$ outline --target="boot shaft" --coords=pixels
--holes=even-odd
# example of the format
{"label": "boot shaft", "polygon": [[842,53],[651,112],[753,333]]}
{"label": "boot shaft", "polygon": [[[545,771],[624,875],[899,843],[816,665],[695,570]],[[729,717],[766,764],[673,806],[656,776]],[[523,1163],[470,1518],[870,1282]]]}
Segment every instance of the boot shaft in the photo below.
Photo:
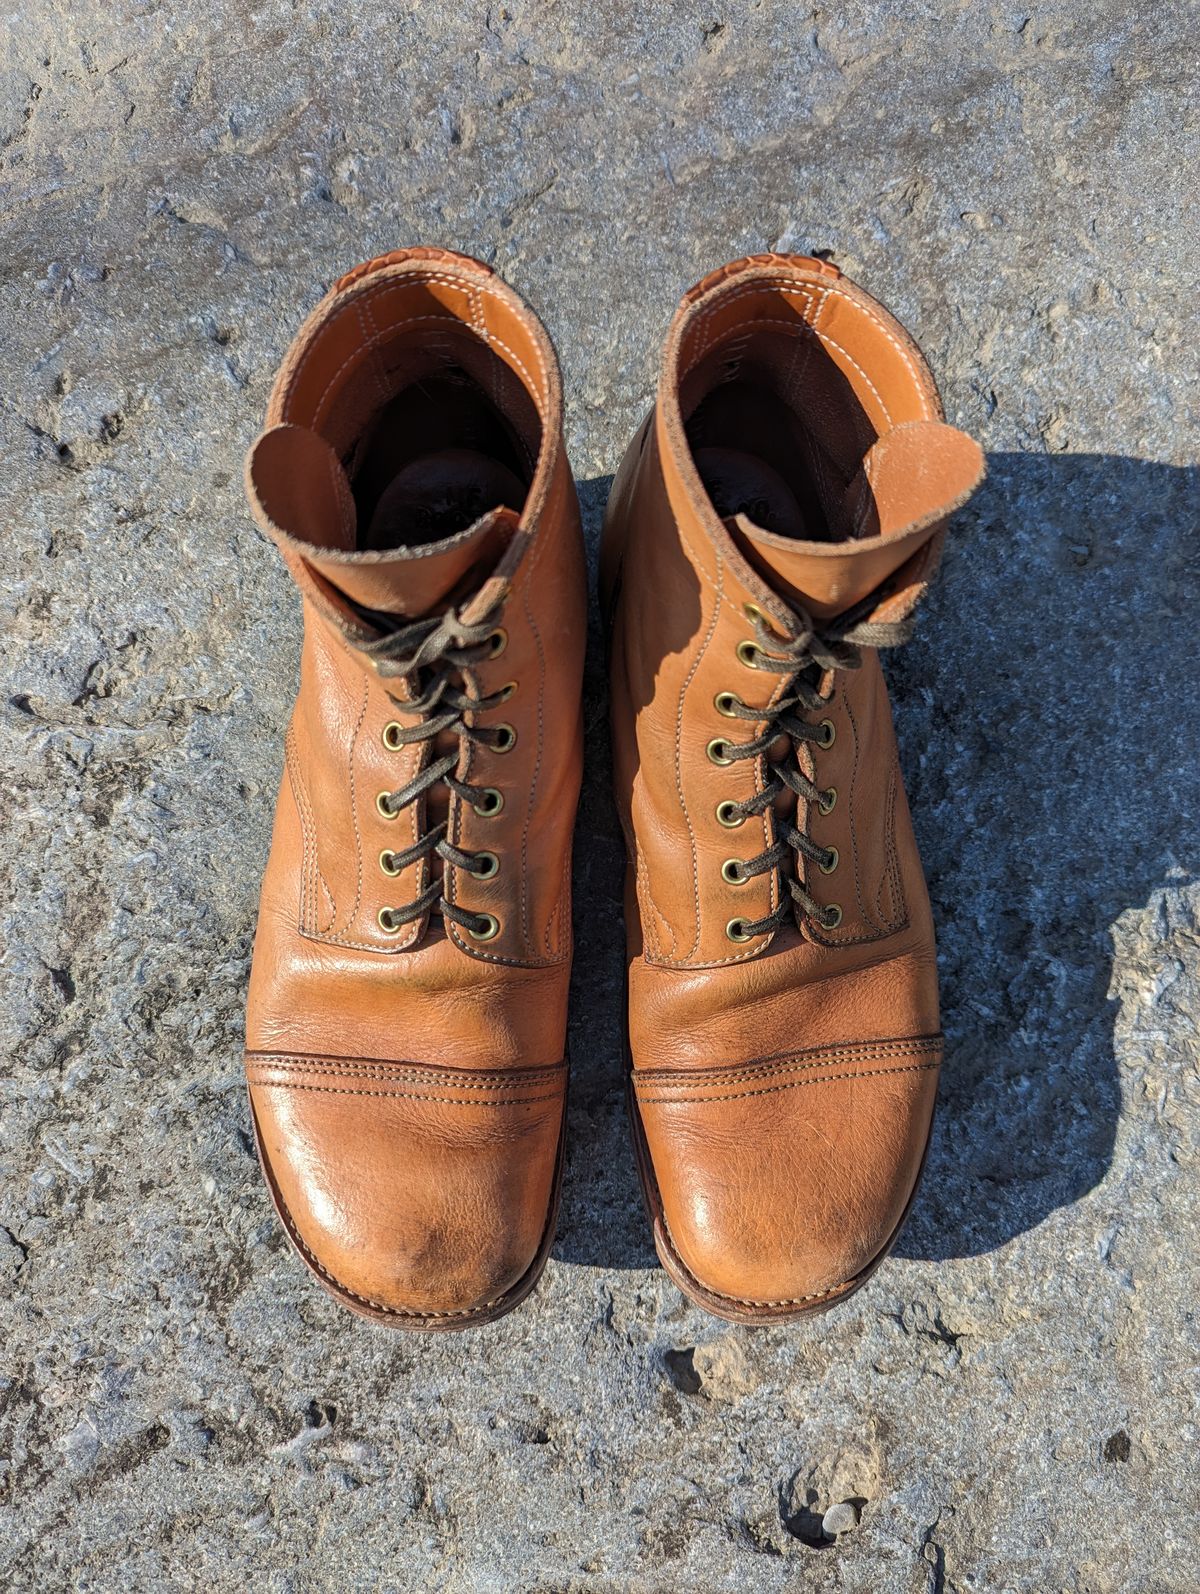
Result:
{"label": "boot shaft", "polygon": [[[443,251],[409,249],[370,263],[343,278],[309,316],[285,358],[268,403],[267,426],[247,457],[247,488],[255,516],[279,548],[304,598],[305,632],[300,689],[287,740],[287,782],[304,859],[295,928],[306,941],[388,957],[429,952],[407,975],[419,985],[453,983],[456,958],[496,965],[559,965],[570,955],[564,884],[580,771],[579,696],[585,628],[585,590],[577,505],[562,438],[561,388],[553,348],[536,318],[486,266]],[[420,850],[435,829],[443,835],[441,850]],[[434,719],[449,722],[428,739],[421,732]]]}
{"label": "boot shaft", "polygon": [[[602,579],[612,610],[614,740],[617,790],[637,870],[638,918],[645,960],[662,967],[735,969],[762,958],[777,940],[793,949],[785,986],[818,976],[833,953],[846,968],[878,955],[873,946],[907,930],[932,949],[932,931],[899,771],[886,690],[873,643],[896,641],[937,565],[947,516],[967,498],[983,473],[978,445],[945,424],[933,380],[913,341],[883,308],[821,261],[761,256],[716,272],[685,296],[667,337],[655,410],[633,443],[614,486],[606,524]],[[788,736],[769,737],[789,713],[812,727],[796,746],[790,788],[763,806],[773,761],[789,755]],[[741,866],[776,851],[789,827],[808,839],[773,866],[748,875]],[[831,652],[856,655],[857,669],[822,668]],[[785,917],[794,880],[809,906]],[[757,756],[729,756],[734,748],[766,738]],[[786,666],[808,659],[799,682]],[[774,914],[779,922],[746,935]]]}

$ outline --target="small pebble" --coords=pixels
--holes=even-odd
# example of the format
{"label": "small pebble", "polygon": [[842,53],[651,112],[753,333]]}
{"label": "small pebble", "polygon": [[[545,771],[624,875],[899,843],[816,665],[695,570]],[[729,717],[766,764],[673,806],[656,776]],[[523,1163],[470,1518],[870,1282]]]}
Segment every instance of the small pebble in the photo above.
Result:
{"label": "small pebble", "polygon": [[822,1517],[822,1530],[825,1535],[832,1538],[853,1530],[858,1524],[859,1518],[858,1510],[851,1503],[840,1503],[831,1507]]}

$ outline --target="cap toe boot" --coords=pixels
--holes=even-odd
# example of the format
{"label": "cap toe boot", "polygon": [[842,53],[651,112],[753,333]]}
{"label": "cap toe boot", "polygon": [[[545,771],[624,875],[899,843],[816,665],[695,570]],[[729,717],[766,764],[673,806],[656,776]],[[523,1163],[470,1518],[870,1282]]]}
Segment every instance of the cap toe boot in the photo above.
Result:
{"label": "cap toe boot", "polygon": [[253,514],[279,548],[303,598],[305,627],[298,698],[285,739],[285,766],[262,897],[248,1002],[246,1066],[256,1135],[270,1192],[291,1240],[319,1281],[347,1307],[396,1328],[455,1328],[499,1316],[531,1289],[550,1250],[561,1174],[570,935],[570,844],[581,771],[580,701],[586,593],[577,503],[563,444],[560,379],[550,341],[532,313],[485,265],[441,250],[411,248],[365,264],[340,280],[303,325],[282,366],[245,473]]}
{"label": "cap toe boot", "polygon": [[832,1304],[862,1283],[891,1245],[914,1194],[928,1139],[941,1054],[933,924],[903,787],[879,648],[899,644],[937,564],[947,520],[983,478],[979,446],[945,423],[931,375],[911,339],[883,308],[824,261],[764,255],[723,267],[686,295],[668,334],[655,409],[634,439],[611,492],[602,548],[602,592],[610,627],[614,775],[629,857],[627,898],[630,1100],[638,1157],[662,1263],[688,1295],[718,1314],[747,1322],[786,1319]]}

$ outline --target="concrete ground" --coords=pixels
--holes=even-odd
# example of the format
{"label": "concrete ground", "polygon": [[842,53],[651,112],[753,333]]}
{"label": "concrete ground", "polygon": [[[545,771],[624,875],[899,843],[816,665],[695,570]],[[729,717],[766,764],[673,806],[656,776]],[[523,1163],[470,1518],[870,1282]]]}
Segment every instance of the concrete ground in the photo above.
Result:
{"label": "concrete ground", "polygon": [[[3,1102],[0,1131],[0,1585],[16,1590],[725,1591],[838,1590],[866,1594],[1192,1594],[1200,1584],[1197,1270],[1200,942],[1197,404],[1196,5],[737,5],[511,0],[502,6],[9,0],[0,22],[0,574],[3,584]],[[618,1034],[620,847],[609,802],[599,653],[588,680],[589,778],[579,825],[570,1163],[558,1242],[543,1284],[516,1315],[464,1338],[398,1339],[345,1316],[315,1288],[281,1240],[252,1153],[240,1062],[243,991],[300,632],[292,588],[243,508],[239,472],[282,350],[327,282],[361,257],[422,240],[489,259],[542,312],[564,360],[570,445],[593,547],[608,479],[651,396],[657,350],[679,293],[713,266],[751,250],[826,251],[912,327],[938,373],[950,418],[986,442],[992,476],[957,526],[916,640],[889,664],[906,775],[938,919],[948,1054],[927,1181],[899,1253],[845,1309],[796,1329],[741,1332],[687,1307],[656,1266],[623,1121]]]}

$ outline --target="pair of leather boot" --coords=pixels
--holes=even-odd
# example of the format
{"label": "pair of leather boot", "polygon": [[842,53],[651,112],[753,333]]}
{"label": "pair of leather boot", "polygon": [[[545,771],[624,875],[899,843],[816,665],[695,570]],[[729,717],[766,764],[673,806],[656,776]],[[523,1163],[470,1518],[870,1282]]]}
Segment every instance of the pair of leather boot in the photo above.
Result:
{"label": "pair of leather boot", "polygon": [[[563,1161],[572,830],[582,771],[580,696],[588,598],[577,502],[563,441],[561,380],[550,339],[534,315],[485,265],[441,249],[411,248],[373,260],[341,278],[303,325],[280,371],[246,473],[253,513],[278,546],[304,598],[305,640],[252,967],[246,1060],[255,1131],[271,1195],[290,1239],[320,1282],[348,1308],[398,1328],[457,1328],[499,1317],[533,1288],[553,1241]],[[943,423],[935,385],[914,343],[878,303],[820,260],[764,255],[725,266],[687,293],[669,331],[656,402],[613,483],[602,544],[601,595],[609,624],[616,793],[628,849],[629,1095],[636,1154],[661,1261],[686,1294],[718,1315],[749,1321],[784,1319],[828,1305],[860,1285],[887,1252],[913,1196],[928,1138],[941,1052],[933,927],[902,785],[878,648],[900,642],[937,562],[947,520],[984,474],[978,445]]]}

